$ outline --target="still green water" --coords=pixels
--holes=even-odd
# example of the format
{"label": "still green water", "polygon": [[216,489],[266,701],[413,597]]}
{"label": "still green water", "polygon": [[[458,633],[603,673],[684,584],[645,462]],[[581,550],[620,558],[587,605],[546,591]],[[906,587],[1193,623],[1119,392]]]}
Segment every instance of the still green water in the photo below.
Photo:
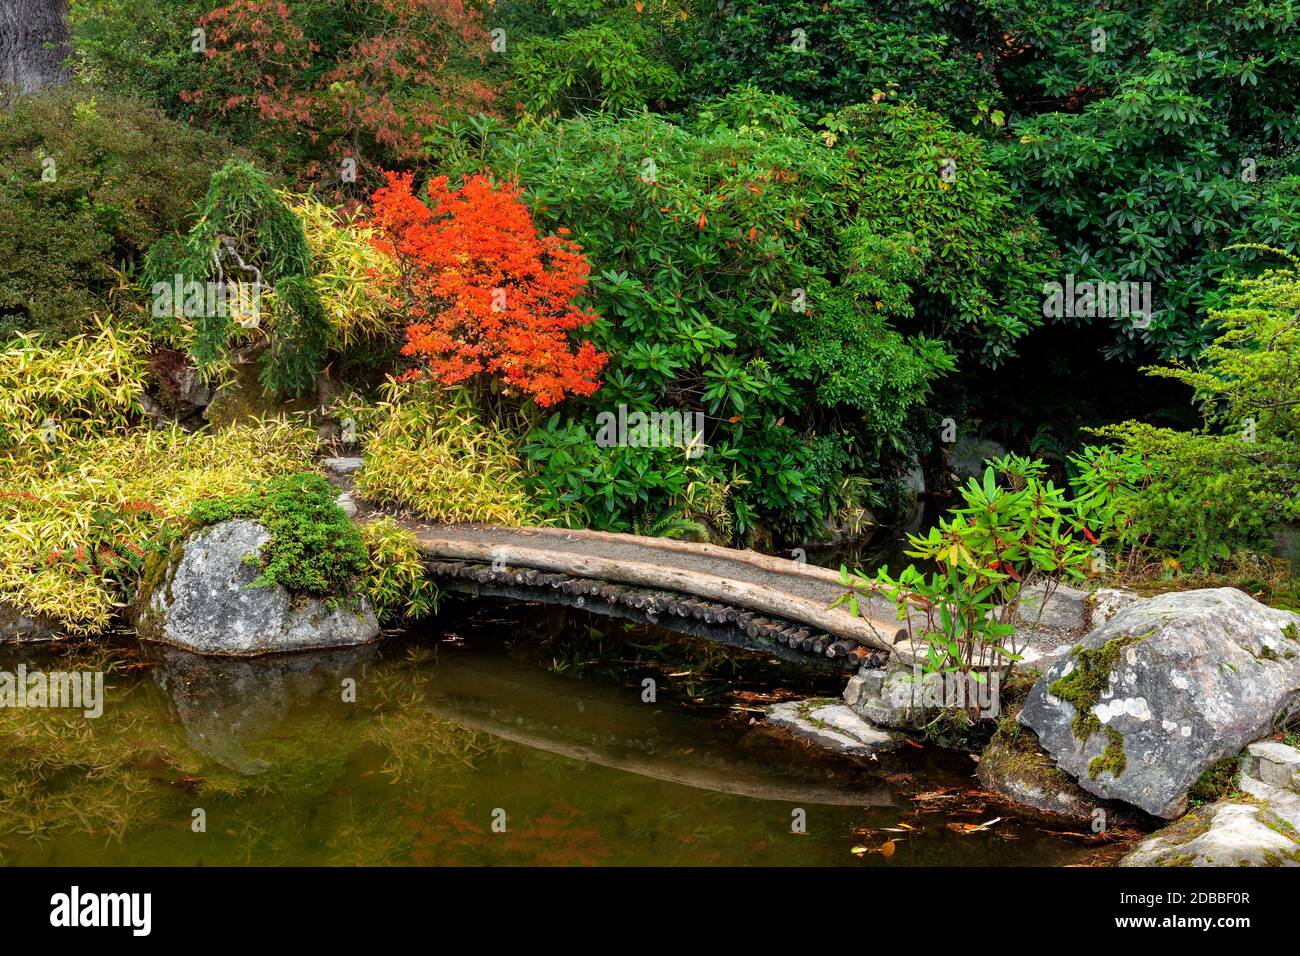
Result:
{"label": "still green water", "polygon": [[[1065,864],[1085,861],[1092,851],[1084,838],[1047,831],[969,793],[974,765],[969,756],[909,747],[864,763],[822,756],[750,722],[775,687],[806,694],[837,695],[845,676],[800,670],[663,631],[557,607],[451,602],[436,619],[368,649],[221,662],[123,640],[40,655],[11,648],[0,654],[0,669],[101,670],[106,674],[104,714],[95,720],[67,710],[0,708],[0,860],[9,865],[380,865],[752,865]],[[981,833],[957,832],[997,817],[1005,818]],[[646,679],[655,681],[656,702],[643,701]]]}

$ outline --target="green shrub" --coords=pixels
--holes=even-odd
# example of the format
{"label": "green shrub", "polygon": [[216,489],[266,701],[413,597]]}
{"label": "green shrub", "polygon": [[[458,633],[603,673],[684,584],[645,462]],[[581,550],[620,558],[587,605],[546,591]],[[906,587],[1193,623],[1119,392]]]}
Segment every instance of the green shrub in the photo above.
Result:
{"label": "green shrub", "polygon": [[1204,425],[1200,431],[1182,432],[1131,421],[1099,430],[1119,442],[1128,454],[1142,461],[1151,474],[1132,501],[1132,523],[1159,553],[1177,557],[1182,565],[1205,569],[1240,549],[1267,548],[1273,527],[1300,517],[1300,382],[1296,362],[1300,346],[1300,275],[1290,268],[1230,282],[1229,307],[1211,314],[1221,333],[1196,365],[1184,364],[1148,369],[1148,373],[1188,384],[1203,409]]}
{"label": "green shrub", "polygon": [[1215,335],[1204,319],[1215,306],[1220,278],[1257,257],[1248,250],[1225,251],[1225,246],[1248,239],[1296,249],[1300,201],[1294,185],[1300,129],[1294,105],[1300,91],[1300,13],[1286,0],[1213,3],[1159,0],[1103,6],[1084,0],[1055,0],[1049,4],[1013,2],[1000,11],[1003,28],[1022,52],[1001,60],[999,85],[1020,114],[1011,137],[997,150],[1000,166],[1023,203],[1037,214],[1063,247],[1060,271],[1082,280],[1151,281],[1154,313],[1149,323],[1134,323],[1129,316],[1097,317],[1098,342],[1112,353],[1134,358],[1153,352],[1163,358],[1194,357]]}
{"label": "green shrub", "polygon": [[[844,200],[855,207],[854,226],[844,240],[848,286],[877,295],[882,308],[891,303],[923,330],[965,346],[973,359],[993,367],[1015,352],[1016,342],[1043,322],[1042,285],[1051,274],[1056,253],[1034,219],[1015,206],[1006,179],[994,165],[981,138],[955,129],[937,114],[882,95],[870,103],[847,108],[821,121],[828,140],[847,155],[847,185]],[[910,286],[912,301],[899,301],[898,293]]]}
{"label": "green shrub", "polygon": [[[596,440],[596,429],[579,421],[567,420],[559,412],[528,432],[522,450],[528,464],[527,484],[540,514],[568,526],[627,532],[652,525],[670,511],[682,516],[698,487],[726,485],[735,453],[712,450],[701,458],[689,458],[683,447],[601,447]],[[713,515],[713,522],[730,528],[730,516]]]}
{"label": "green shrub", "polygon": [[138,266],[152,242],[193,221],[195,207],[214,168],[229,152],[215,137],[168,119],[142,103],[101,94],[91,98],[73,86],[20,98],[13,109],[0,114],[0,340],[20,331],[45,331],[64,336],[86,330],[94,313],[108,314],[118,294],[130,295],[123,277]]}
{"label": "green shrub", "polygon": [[[951,130],[935,114],[884,102],[834,116],[820,133],[805,127],[791,101],[746,87],[706,103],[685,123],[645,114],[617,118],[603,114],[524,124],[512,133],[483,124],[440,146],[451,170],[469,174],[486,164],[500,175],[519,177],[536,217],[548,228],[569,230],[593,266],[589,300],[603,319],[592,326],[591,340],[611,359],[597,395],[532,431],[525,451],[553,509],[578,505],[597,526],[626,528],[674,508],[687,484],[701,479],[726,484],[737,530],[742,536],[759,524],[790,538],[820,533],[834,494],[811,480],[812,447],[821,435],[845,436],[850,477],[876,478],[894,468],[883,456],[906,457],[912,419],[938,380],[954,368],[955,350],[939,337],[969,344],[978,356],[993,363],[1042,317],[1037,304],[1044,248],[1033,222],[1017,215],[975,138]],[[707,456],[692,463],[664,450],[584,447],[598,413],[620,408],[704,414]],[[940,177],[940,159],[955,155],[963,173],[952,187]]]}
{"label": "green shrub", "polygon": [[177,118],[188,118],[192,112],[180,94],[192,85],[203,55],[193,49],[193,34],[203,13],[214,5],[210,0],[76,0],[70,4],[67,19],[75,50],[75,61],[77,76],[93,87],[117,91],[152,101]]}
{"label": "green shrub", "polygon": [[1088,544],[1075,534],[1070,517],[1071,506],[1063,492],[1043,477],[1043,463],[1011,456],[991,462],[980,482],[973,478],[959,490],[963,501],[926,533],[908,535],[908,555],[924,561],[891,575],[887,566],[870,575],[841,569],[847,592],[836,601],[858,614],[861,600],[878,594],[893,603],[910,642],[920,646],[922,666],[927,673],[972,673],[985,666],[1007,668],[1018,659],[1025,642],[1016,638],[1018,616],[1033,622],[1062,581],[1083,578],[1088,566]]}
{"label": "green shrub", "polygon": [[[200,220],[182,241],[157,242],[150,250],[143,278],[154,299],[153,313],[168,329],[181,328],[183,341],[201,372],[214,377],[237,342],[254,342],[260,350],[260,381],[266,390],[280,397],[297,397],[309,391],[325,360],[329,323],[312,280],[312,256],[303,225],[270,185],[265,174],[244,161],[230,161],[214,174],[199,209]],[[232,302],[240,311],[206,301],[201,305],[171,291],[192,283],[208,289],[247,289],[249,302]]]}
{"label": "green shrub", "polygon": [[643,108],[676,96],[682,81],[670,63],[663,56],[660,37],[636,18],[616,17],[583,26],[556,37],[530,37],[516,44],[511,60],[514,91],[525,110],[539,114],[603,110],[620,111]]}
{"label": "green shrub", "polygon": [[817,403],[825,407],[850,409],[862,416],[861,432],[898,449],[909,411],[930,396],[932,382],[955,369],[955,357],[944,347],[944,342],[919,336],[910,340],[892,328],[884,314],[874,306],[881,301],[856,297],[848,289],[822,289],[804,325],[794,333],[792,369],[808,381]]}
{"label": "green shrub", "polygon": [[330,606],[355,596],[357,580],[368,569],[368,554],[363,538],[337,502],[338,490],[319,474],[298,473],[271,479],[238,495],[198,501],[191,510],[190,521],[202,526],[233,519],[247,519],[264,525],[271,537],[261,550],[261,573],[252,586],[281,586],[293,593],[325,598]]}

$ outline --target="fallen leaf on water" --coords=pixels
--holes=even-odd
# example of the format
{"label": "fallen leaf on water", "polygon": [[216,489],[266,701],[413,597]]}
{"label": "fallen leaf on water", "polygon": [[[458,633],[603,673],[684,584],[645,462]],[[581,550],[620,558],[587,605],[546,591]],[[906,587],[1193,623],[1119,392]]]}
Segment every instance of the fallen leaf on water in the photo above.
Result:
{"label": "fallen leaf on water", "polygon": [[896,842],[892,840],[887,841],[878,848],[873,848],[861,845],[852,847],[850,852],[856,856],[862,857],[869,853],[877,853],[886,858],[891,858],[894,854],[896,847]]}
{"label": "fallen leaf on water", "polygon": [[985,831],[1004,818],[998,817],[981,824],[957,823],[948,823],[949,828],[959,833],[966,834]]}

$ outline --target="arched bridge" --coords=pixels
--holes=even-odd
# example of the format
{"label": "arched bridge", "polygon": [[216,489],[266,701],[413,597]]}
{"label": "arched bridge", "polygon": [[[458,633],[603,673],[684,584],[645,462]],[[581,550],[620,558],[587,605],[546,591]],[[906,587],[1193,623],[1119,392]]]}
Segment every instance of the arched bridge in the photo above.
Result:
{"label": "arched bridge", "polygon": [[703,637],[805,663],[816,661],[837,666],[882,665],[894,648],[900,627],[887,607],[863,605],[856,617],[844,606],[830,607],[845,590],[836,571],[749,551],[662,538],[555,528],[405,523],[427,558],[426,567],[442,587],[477,593],[574,604],[599,613],[651,620]]}

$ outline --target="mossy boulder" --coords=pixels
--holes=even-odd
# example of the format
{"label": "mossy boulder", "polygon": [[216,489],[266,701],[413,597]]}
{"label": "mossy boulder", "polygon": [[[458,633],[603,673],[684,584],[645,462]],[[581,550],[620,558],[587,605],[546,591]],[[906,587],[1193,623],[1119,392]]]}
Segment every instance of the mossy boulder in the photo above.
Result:
{"label": "mossy boulder", "polygon": [[1143,841],[1120,861],[1121,866],[1205,866],[1228,867],[1255,866],[1300,867],[1300,798],[1288,792],[1279,799],[1263,799],[1249,794],[1200,807],[1184,816],[1178,823],[1154,834]]}
{"label": "mossy boulder", "polygon": [[135,610],[136,628],[142,639],[179,647],[201,654],[239,656],[340,647],[367,643],[378,638],[380,629],[376,614],[364,596],[342,596],[334,600],[292,594],[280,585],[258,586],[261,550],[271,535],[259,522],[237,519],[203,528],[148,568]]}
{"label": "mossy boulder", "polygon": [[1170,593],[1129,604],[1084,638],[1072,653],[1053,664],[1034,686],[1020,715],[1061,769],[1074,776],[1085,790],[1101,798],[1122,800],[1158,817],[1174,819],[1187,810],[1189,789],[1215,762],[1231,757],[1300,710],[1300,640],[1296,639],[1298,615],[1264,606],[1239,590],[1223,588]]}
{"label": "mossy boulder", "polygon": [[1300,845],[1272,828],[1260,815],[1266,811],[1250,802],[1221,802],[1191,812],[1175,825],[1159,832],[1141,843],[1120,861],[1120,866],[1296,866]]}
{"label": "mossy boulder", "polygon": [[994,735],[980,756],[977,774],[982,786],[1009,799],[1022,806],[1041,813],[1063,816],[1077,822],[1090,822],[1094,810],[1102,805],[1102,801],[1080,788],[1073,778],[1055,766],[1054,762],[1041,748],[1033,731],[1008,720]]}
{"label": "mossy boulder", "polygon": [[313,417],[322,404],[313,396],[282,400],[268,393],[259,379],[257,365],[250,361],[240,361],[233,364],[229,380],[216,391],[203,410],[203,418],[215,428],[222,428],[271,418],[298,415]]}

